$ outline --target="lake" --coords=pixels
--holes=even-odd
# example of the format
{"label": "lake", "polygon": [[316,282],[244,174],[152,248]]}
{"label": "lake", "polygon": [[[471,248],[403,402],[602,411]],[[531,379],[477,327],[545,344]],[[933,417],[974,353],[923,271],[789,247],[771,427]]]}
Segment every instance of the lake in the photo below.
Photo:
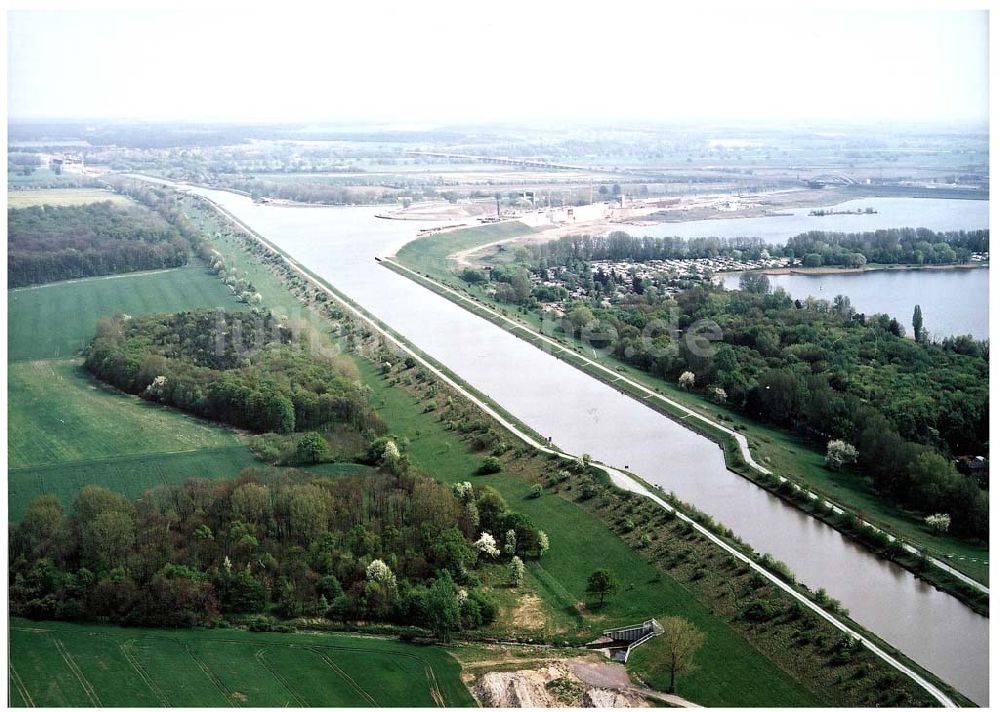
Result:
{"label": "lake", "polygon": [[888,228],[911,227],[922,227],[937,231],[948,231],[985,229],[989,227],[989,201],[927,198],[865,198],[843,202],[826,209],[842,210],[875,209],[877,214],[810,216],[809,212],[815,208],[799,208],[788,210],[791,215],[744,218],[727,218],[665,223],[649,226],[623,226],[624,231],[634,236],[725,237],[759,237],[767,242],[784,244],[788,238],[809,231],[862,232]]}
{"label": "lake", "polygon": [[255,205],[249,198],[221,191],[191,187],[191,191],[215,201],[444,365],[528,426],[571,454],[590,453],[597,461],[630,470],[676,494],[729,527],[756,550],[769,553],[788,564],[800,580],[814,590],[823,587],[850,610],[852,618],[981,704],[988,703],[989,620],[892,563],[873,555],[828,526],[790,506],[726,468],[721,449],[716,444],[625,395],[375,262],[375,257],[414,237],[417,229],[435,224],[375,219],[384,208],[291,207]]}
{"label": "lake", "polygon": [[[912,316],[915,305],[920,305],[925,327],[932,338],[939,339],[946,336],[970,334],[977,339],[989,339],[988,309],[989,267],[969,269],[929,270],[881,270],[856,273],[814,275],[769,275],[772,288],[783,287],[794,299],[803,299],[809,296],[830,300],[840,293],[848,296],[855,309],[866,314],[885,313],[895,318],[905,326],[908,335],[912,335]],[[738,288],[739,274],[723,276],[723,285],[729,289]]]}

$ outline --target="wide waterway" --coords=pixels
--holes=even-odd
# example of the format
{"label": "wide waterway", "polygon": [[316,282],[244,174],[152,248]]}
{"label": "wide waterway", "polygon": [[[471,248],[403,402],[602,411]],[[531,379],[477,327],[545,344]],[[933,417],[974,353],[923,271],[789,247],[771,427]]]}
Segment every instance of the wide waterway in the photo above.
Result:
{"label": "wide waterway", "polygon": [[191,189],[215,201],[483,393],[487,394],[514,416],[570,453],[587,453],[609,465],[625,467],[698,507],[729,527],[758,551],[768,552],[789,565],[800,580],[814,590],[822,587],[850,609],[851,617],[947,681],[982,706],[988,703],[988,620],[891,563],[870,554],[829,527],[787,505],[726,468],[720,447],[625,395],[375,262],[375,257],[413,238],[417,225],[411,222],[375,219],[378,208],[279,207],[253,204],[249,198],[222,191]]}

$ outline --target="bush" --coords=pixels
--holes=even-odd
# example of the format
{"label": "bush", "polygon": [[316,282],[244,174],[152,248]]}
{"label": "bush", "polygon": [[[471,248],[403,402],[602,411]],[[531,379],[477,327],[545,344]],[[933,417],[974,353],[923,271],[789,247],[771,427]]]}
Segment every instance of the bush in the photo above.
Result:
{"label": "bush", "polygon": [[770,604],[766,601],[761,599],[757,599],[750,602],[744,606],[741,612],[741,617],[745,620],[759,623],[766,622],[775,616]]}
{"label": "bush", "polygon": [[528,498],[537,498],[541,497],[543,493],[543,489],[541,485],[536,483],[532,485],[529,491]]}
{"label": "bush", "polygon": [[500,459],[494,456],[487,456],[483,461],[478,470],[479,474],[486,475],[500,473],[503,469],[503,465]]}
{"label": "bush", "polygon": [[935,533],[940,534],[946,533],[950,527],[951,523],[951,518],[949,514],[945,513],[935,513],[927,516],[924,521]]}

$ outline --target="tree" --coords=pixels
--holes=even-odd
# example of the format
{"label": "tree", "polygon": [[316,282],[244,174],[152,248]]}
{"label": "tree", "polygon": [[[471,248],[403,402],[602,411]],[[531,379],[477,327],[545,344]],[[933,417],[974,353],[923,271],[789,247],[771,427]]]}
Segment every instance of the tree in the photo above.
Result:
{"label": "tree", "polygon": [[299,464],[312,464],[325,462],[331,459],[331,452],[327,442],[318,432],[306,432],[299,441],[296,447],[296,458]]}
{"label": "tree", "polygon": [[505,532],[504,541],[504,553],[512,555],[517,551],[517,538],[516,533],[513,529],[509,529]]}
{"label": "tree", "polygon": [[522,561],[518,556],[514,556],[511,560],[509,567],[510,585],[516,588],[520,586],[523,582],[525,571],[525,566]]}
{"label": "tree", "polygon": [[607,569],[597,569],[589,576],[587,581],[586,592],[591,595],[598,597],[600,606],[603,606],[606,597],[615,593],[619,590],[619,583],[617,578],[614,573]]}
{"label": "tree", "polygon": [[919,342],[926,341],[927,333],[923,326],[923,322],[922,311],[920,305],[915,305],[912,317],[912,323],[914,339]]}
{"label": "tree", "polygon": [[739,285],[739,290],[757,294],[768,294],[771,288],[769,279],[765,274],[758,272],[745,272],[740,276]]}
{"label": "tree", "polygon": [[654,649],[658,651],[657,661],[670,675],[668,692],[673,693],[675,689],[675,680],[677,675],[695,669],[694,660],[694,655],[704,642],[705,636],[701,631],[685,619],[678,617],[669,617],[662,622],[663,634]]}
{"label": "tree", "polygon": [[500,552],[495,539],[489,532],[483,532],[478,540],[472,546],[481,554],[490,558],[495,558],[499,556]]}
{"label": "tree", "polygon": [[513,289],[514,300],[519,304],[525,302],[531,294],[532,284],[530,277],[525,269],[519,268],[510,281]]}
{"label": "tree", "polygon": [[578,332],[585,326],[594,320],[594,316],[591,310],[587,307],[583,305],[579,305],[570,312],[569,318],[575,330]]}
{"label": "tree", "polygon": [[854,446],[842,440],[830,440],[827,445],[827,452],[825,460],[826,466],[833,470],[839,470],[845,465],[856,463],[858,456],[858,451]]}
{"label": "tree", "polygon": [[291,533],[302,542],[309,542],[315,540],[327,528],[331,509],[331,500],[328,492],[317,485],[311,484],[294,486],[288,505],[288,522]]}
{"label": "tree", "polygon": [[427,616],[427,625],[441,641],[448,641],[454,631],[460,628],[461,604],[456,593],[455,586],[448,572],[443,572],[430,587],[426,596]]}
{"label": "tree", "polygon": [[685,390],[690,390],[695,385],[696,375],[690,371],[684,371],[680,376],[678,380],[678,385]]}
{"label": "tree", "polygon": [[546,553],[549,550],[550,546],[549,538],[545,531],[538,530],[538,556],[540,557]]}
{"label": "tree", "polygon": [[119,511],[109,510],[98,514],[82,528],[82,551],[84,560],[94,565],[97,570],[106,570],[125,565],[128,554],[134,548],[136,537],[135,525],[131,514]]}
{"label": "tree", "polygon": [[233,491],[230,497],[230,504],[234,519],[256,525],[266,523],[270,506],[270,494],[267,486],[252,482],[248,482],[237,486]]}

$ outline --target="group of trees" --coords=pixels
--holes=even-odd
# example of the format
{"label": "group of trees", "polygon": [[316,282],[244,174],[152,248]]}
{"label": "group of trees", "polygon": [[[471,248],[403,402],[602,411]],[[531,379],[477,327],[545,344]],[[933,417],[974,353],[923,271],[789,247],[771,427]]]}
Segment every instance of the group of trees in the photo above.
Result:
{"label": "group of trees", "polygon": [[290,433],[294,431],[318,430],[331,423],[349,423],[363,432],[381,432],[384,428],[356,381],[353,364],[347,359],[322,355],[310,349],[310,332],[296,329],[271,315],[217,310],[201,310],[172,314],[102,319],[97,335],[86,352],[85,365],[94,375],[118,388],[201,416],[258,432]]}
{"label": "group of trees", "polygon": [[844,233],[812,231],[790,238],[784,246],[769,244],[757,237],[705,237],[693,238],[671,237],[635,237],[619,230],[605,236],[575,235],[528,247],[529,264],[538,270],[554,265],[569,265],[600,260],[645,262],[655,260],[666,260],[729,257],[734,259],[755,260],[766,255],[783,255],[800,259],[806,267],[829,265],[856,267],[868,262],[882,264],[942,264],[968,262],[972,254],[989,251],[989,230],[946,232],[936,232],[923,228],[894,228],[862,233]]}
{"label": "group of trees", "polygon": [[656,260],[710,258],[721,256],[737,256],[743,259],[758,259],[769,249],[776,249],[757,237],[735,237],[729,238],[715,237],[693,238],[669,237],[633,237],[622,231],[617,231],[604,236],[566,236],[557,240],[530,246],[529,250],[533,260],[554,265],[565,265],[573,262],[601,260],[628,260],[641,262]]}
{"label": "group of trees", "polygon": [[[254,199],[268,198],[315,204],[338,205],[356,205],[376,203],[396,203],[396,197],[408,192],[400,189],[398,182],[390,181],[376,181],[373,185],[370,180],[357,179],[351,187],[316,179],[307,179],[291,181],[281,180],[277,181],[264,178],[245,179],[216,176],[225,187],[248,193]],[[372,186],[359,186],[358,183],[366,183]]]}
{"label": "group of trees", "polygon": [[[96,486],[85,487],[67,512],[52,495],[36,499],[10,533],[10,596],[12,613],[35,618],[107,621],[131,625],[174,626],[208,625],[225,615],[266,614],[282,618],[323,615],[335,621],[381,621],[426,627],[443,637],[492,622],[499,607],[481,587],[478,569],[513,557],[540,556],[539,533],[524,516],[511,512],[502,497],[489,487],[450,488],[413,471],[396,476],[385,473],[312,479],[299,472],[264,477],[250,470],[231,481],[196,480],[151,490],[136,502]],[[477,543],[485,537],[511,540],[511,553],[485,550]]]}
{"label": "group of trees", "polygon": [[35,206],[8,210],[8,285],[14,287],[60,280],[152,269],[176,267],[187,263],[191,244],[176,228],[149,211],[137,206],[117,206],[108,201],[78,206]]}
{"label": "group of trees", "polygon": [[989,252],[989,230],[946,232],[935,232],[925,228],[893,228],[861,233],[845,233],[812,231],[790,238],[784,250],[784,254],[802,259],[804,266],[814,267],[824,265],[860,266],[864,262],[882,264],[944,264],[968,262],[973,253]]}
{"label": "group of trees", "polygon": [[[887,316],[857,314],[846,297],[838,296],[832,303],[814,300],[796,301],[780,290],[772,293],[765,280],[750,291],[728,291],[712,286],[698,286],[671,297],[646,294],[609,307],[583,300],[574,301],[566,321],[575,334],[584,334],[593,348],[605,348],[620,359],[674,383],[678,381],[759,420],[799,432],[822,446],[839,439],[856,451],[859,471],[872,478],[876,490],[887,498],[926,513],[950,513],[953,533],[984,539],[988,530],[988,499],[973,480],[959,474],[949,459],[956,454],[978,455],[988,451],[988,348],[957,350],[949,346],[905,339],[902,325]],[[701,319],[716,322],[721,336],[707,354],[683,331]]]}

